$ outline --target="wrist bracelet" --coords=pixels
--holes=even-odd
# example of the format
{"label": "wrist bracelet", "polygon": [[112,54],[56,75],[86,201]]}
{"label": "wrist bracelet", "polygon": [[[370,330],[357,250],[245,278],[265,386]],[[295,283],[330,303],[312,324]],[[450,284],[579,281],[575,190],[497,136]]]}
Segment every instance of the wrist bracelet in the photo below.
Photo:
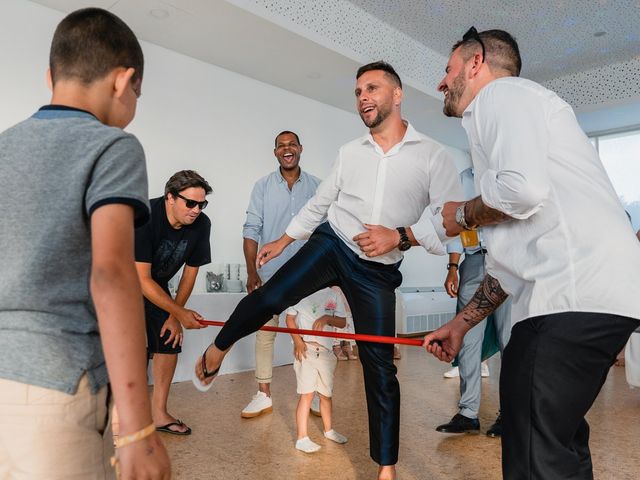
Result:
{"label": "wrist bracelet", "polygon": [[448,263],[446,268],[447,268],[448,271],[451,267],[455,267],[456,269],[457,270],[459,266],[458,265],[457,263]]}
{"label": "wrist bracelet", "polygon": [[114,440],[114,447],[117,449],[131,444],[141,440],[149,436],[155,432],[156,428],[154,423],[152,423],[144,428],[131,434],[123,436],[120,436]]}

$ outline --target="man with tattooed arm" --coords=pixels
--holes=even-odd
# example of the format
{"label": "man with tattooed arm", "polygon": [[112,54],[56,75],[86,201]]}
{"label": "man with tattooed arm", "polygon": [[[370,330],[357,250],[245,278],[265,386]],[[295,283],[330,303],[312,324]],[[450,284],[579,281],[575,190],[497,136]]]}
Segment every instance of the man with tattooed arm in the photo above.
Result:
{"label": "man with tattooed arm", "polygon": [[[469,303],[454,319],[425,338],[425,349],[447,363],[458,353],[465,333],[493,311],[511,294],[513,301],[511,338],[504,352],[500,384],[503,430],[502,451],[503,477],[508,480],[593,479],[589,442],[589,427],[584,417],[596,398],[617,353],[640,323],[640,309],[636,300],[640,276],[640,251],[618,198],[592,145],[577,123],[571,107],[552,92],[531,81],[519,78],[521,60],[517,43],[509,33],[499,30],[478,32],[472,27],[452,49],[445,75],[438,88],[444,95],[444,115],[460,117],[468,136],[480,196],[470,201],[445,203],[442,214],[448,236],[481,226],[491,255],[486,258],[487,275]],[[610,254],[614,251],[626,252],[624,256]]]}

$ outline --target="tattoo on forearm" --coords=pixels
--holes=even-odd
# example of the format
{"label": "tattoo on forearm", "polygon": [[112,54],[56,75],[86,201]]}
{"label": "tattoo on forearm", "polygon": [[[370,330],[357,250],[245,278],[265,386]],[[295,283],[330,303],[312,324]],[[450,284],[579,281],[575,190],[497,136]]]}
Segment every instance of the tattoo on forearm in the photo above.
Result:
{"label": "tattoo on forearm", "polygon": [[508,296],[499,284],[498,280],[487,274],[470,301],[461,312],[463,320],[471,326],[475,326],[499,307],[505,300]]}
{"label": "tattoo on forearm", "polygon": [[479,226],[486,225],[491,225],[501,223],[511,219],[511,217],[495,209],[488,207],[482,202],[482,198],[479,196],[465,203],[465,217],[467,224]]}

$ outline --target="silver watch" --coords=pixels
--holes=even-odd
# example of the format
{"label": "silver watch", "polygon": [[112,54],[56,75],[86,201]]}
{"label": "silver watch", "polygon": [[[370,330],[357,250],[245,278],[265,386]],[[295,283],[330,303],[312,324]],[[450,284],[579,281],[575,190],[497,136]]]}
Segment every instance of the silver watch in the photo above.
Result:
{"label": "silver watch", "polygon": [[471,230],[470,226],[467,223],[465,217],[465,208],[466,202],[461,204],[461,205],[457,207],[455,217],[456,223],[464,229],[467,230]]}

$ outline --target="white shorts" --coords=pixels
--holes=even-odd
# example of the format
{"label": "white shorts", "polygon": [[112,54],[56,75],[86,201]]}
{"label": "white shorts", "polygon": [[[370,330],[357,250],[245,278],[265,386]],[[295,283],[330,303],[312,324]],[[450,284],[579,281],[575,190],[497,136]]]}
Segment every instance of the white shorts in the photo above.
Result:
{"label": "white shorts", "polygon": [[337,363],[337,358],[332,352],[316,345],[307,344],[306,358],[301,362],[295,359],[293,366],[297,380],[297,394],[304,394],[316,392],[327,397],[332,396],[334,374]]}

